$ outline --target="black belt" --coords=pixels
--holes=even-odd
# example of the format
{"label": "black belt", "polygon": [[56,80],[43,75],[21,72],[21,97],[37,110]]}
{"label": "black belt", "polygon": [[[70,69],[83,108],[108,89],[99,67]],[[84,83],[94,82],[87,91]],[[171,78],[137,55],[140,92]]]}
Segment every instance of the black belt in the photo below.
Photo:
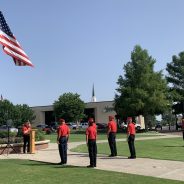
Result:
{"label": "black belt", "polygon": [[66,136],[60,136],[60,138],[66,138]]}

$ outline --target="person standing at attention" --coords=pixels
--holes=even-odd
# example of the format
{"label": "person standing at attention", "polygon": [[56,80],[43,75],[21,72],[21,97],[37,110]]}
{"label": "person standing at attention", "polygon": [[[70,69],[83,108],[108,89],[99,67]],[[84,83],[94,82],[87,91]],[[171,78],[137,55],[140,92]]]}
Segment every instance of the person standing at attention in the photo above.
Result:
{"label": "person standing at attention", "polygon": [[182,119],[181,127],[183,136],[183,141],[184,139],[184,116]]}
{"label": "person standing at attention", "polygon": [[86,130],[86,143],[88,147],[89,156],[90,160],[90,165],[86,166],[88,167],[92,167],[90,168],[96,167],[96,163],[97,151],[96,138],[97,140],[97,133],[96,129],[93,125],[93,122],[95,121],[89,121],[89,126]]}
{"label": "person standing at attention", "polygon": [[93,123],[93,127],[96,129],[97,129],[97,126],[93,118],[89,118],[88,123],[91,122]]}
{"label": "person standing at attention", "polygon": [[60,119],[59,121],[60,125],[58,128],[57,135],[58,133],[57,140],[59,150],[60,158],[61,158],[61,162],[59,163],[60,165],[67,164],[67,145],[69,137],[70,131],[69,127],[65,124],[65,120],[64,119]]}
{"label": "person standing at attention", "polygon": [[28,121],[24,123],[22,127],[23,141],[23,153],[26,153],[26,150],[28,154],[30,151],[30,139],[31,125],[29,121],[28,119]]}
{"label": "person standing at attention", "polygon": [[112,157],[117,156],[116,140],[117,125],[115,121],[114,122],[114,118],[113,116],[109,116],[108,128],[107,134],[108,140],[109,145],[111,153],[109,156]]}
{"label": "person standing at attention", "polygon": [[130,157],[127,158],[131,159],[135,159],[136,157],[136,153],[134,144],[135,138],[136,129],[135,131],[135,125],[132,121],[132,117],[128,117],[127,120],[128,125],[127,130],[127,137],[130,153]]}

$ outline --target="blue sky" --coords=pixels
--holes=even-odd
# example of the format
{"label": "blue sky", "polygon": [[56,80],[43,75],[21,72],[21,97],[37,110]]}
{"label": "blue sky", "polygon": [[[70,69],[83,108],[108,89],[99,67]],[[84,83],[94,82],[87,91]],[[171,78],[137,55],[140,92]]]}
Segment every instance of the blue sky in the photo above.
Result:
{"label": "blue sky", "polygon": [[0,94],[14,104],[27,104],[30,106],[36,106],[51,105],[61,95],[66,92],[71,92],[80,94],[83,101],[88,102],[91,100],[93,82],[95,86],[95,93],[98,101],[113,100],[117,83],[118,76],[123,74],[123,67],[130,59],[131,52],[136,44],[140,44],[143,49],[147,49],[150,55],[156,59],[155,71],[164,70],[167,62],[171,62],[173,56],[184,50],[184,25],[183,23],[184,13],[183,9],[184,5],[184,0],[139,0],[135,1],[131,0],[56,0],[52,1],[38,0],[24,1],[26,0],[19,0],[13,1],[1,0],[1,9],[9,26],[26,53],[27,53],[35,67],[18,67],[14,65],[11,57],[7,55],[0,48]]}

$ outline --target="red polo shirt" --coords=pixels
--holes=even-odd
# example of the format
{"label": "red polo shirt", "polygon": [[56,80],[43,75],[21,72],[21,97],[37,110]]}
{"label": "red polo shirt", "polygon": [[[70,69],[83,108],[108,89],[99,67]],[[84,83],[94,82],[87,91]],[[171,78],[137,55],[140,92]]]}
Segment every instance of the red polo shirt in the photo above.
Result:
{"label": "red polo shirt", "polygon": [[117,131],[117,125],[115,121],[109,121],[108,124],[108,131],[114,133],[118,132]]}
{"label": "red polo shirt", "polygon": [[68,136],[70,132],[70,131],[69,127],[65,124],[61,125],[60,125],[58,129],[58,133],[59,137],[61,137]]}
{"label": "red polo shirt", "polygon": [[181,125],[183,131],[184,129],[184,119],[182,119],[182,124]]}
{"label": "red polo shirt", "polygon": [[97,128],[96,123],[94,121],[93,126],[96,130]]}
{"label": "red polo shirt", "polygon": [[128,124],[127,130],[128,134],[135,135],[135,131],[136,133],[135,128],[135,124],[132,122]]}
{"label": "red polo shirt", "polygon": [[93,126],[89,126],[86,130],[86,135],[88,135],[88,139],[92,140],[96,140],[97,135],[96,128],[92,125]]}
{"label": "red polo shirt", "polygon": [[30,133],[31,127],[24,125],[23,124],[22,131],[23,135],[29,135]]}

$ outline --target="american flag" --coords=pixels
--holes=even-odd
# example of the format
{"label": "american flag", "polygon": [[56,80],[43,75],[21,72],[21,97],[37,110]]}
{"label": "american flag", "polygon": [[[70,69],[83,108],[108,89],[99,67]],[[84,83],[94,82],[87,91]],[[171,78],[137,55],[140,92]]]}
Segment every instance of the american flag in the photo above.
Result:
{"label": "american flag", "polygon": [[15,65],[20,66],[33,66],[33,65],[26,54],[23,50],[13,34],[10,29],[1,11],[0,12],[0,43],[1,45],[2,43],[4,52],[12,57],[15,63]]}

